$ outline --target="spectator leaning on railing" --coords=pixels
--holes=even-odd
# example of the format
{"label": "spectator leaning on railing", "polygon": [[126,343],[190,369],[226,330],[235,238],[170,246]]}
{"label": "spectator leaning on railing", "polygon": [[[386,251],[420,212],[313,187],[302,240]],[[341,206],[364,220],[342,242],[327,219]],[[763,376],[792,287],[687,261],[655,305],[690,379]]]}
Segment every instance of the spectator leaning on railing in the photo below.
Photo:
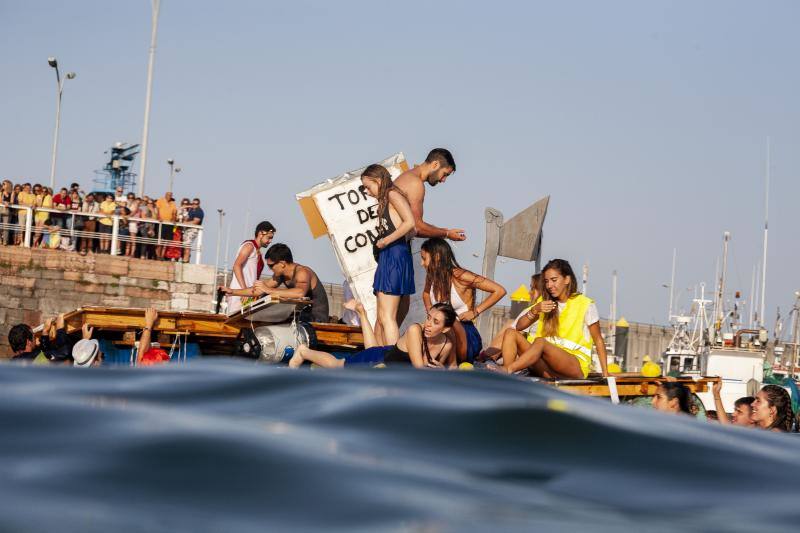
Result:
{"label": "spectator leaning on railing", "polygon": [[[139,198],[133,192],[125,194],[123,187],[116,187],[113,194],[89,193],[84,199],[78,183],[58,189],[56,194],[45,185],[27,183],[14,185],[9,179],[0,183],[0,245],[24,245],[25,236],[29,235],[31,247],[55,248],[79,252],[84,255],[91,252],[110,253],[115,216],[119,221],[117,253],[130,257],[166,259],[188,262],[201,230],[204,216],[199,199],[184,198],[178,207],[170,191],[156,201],[147,196]],[[160,238],[160,247],[152,243]]]}
{"label": "spectator leaning on railing", "polygon": [[[200,205],[200,201],[198,198],[194,198],[187,212],[187,219],[185,223],[195,225],[202,225],[204,218],[204,212]],[[197,238],[199,229],[195,228],[186,228],[184,238],[183,262],[188,263],[190,260],[191,248]]]}

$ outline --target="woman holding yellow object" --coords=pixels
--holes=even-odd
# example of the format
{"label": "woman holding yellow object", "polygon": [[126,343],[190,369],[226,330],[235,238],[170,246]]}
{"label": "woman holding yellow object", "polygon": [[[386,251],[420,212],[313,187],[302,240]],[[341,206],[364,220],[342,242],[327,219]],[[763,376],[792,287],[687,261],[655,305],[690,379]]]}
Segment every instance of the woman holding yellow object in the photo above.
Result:
{"label": "woman holding yellow object", "polygon": [[[596,346],[604,377],[608,375],[605,346],[599,323],[599,314],[593,301],[577,291],[577,280],[569,263],[561,259],[553,259],[545,267],[543,271],[545,291],[521,321],[525,327],[528,321],[536,323],[534,334],[527,340],[532,343],[526,347],[504,342],[503,349],[503,370],[511,373],[528,368],[536,375],[549,378],[584,378],[590,373],[592,362],[592,345]],[[521,353],[517,358],[518,347]]]}

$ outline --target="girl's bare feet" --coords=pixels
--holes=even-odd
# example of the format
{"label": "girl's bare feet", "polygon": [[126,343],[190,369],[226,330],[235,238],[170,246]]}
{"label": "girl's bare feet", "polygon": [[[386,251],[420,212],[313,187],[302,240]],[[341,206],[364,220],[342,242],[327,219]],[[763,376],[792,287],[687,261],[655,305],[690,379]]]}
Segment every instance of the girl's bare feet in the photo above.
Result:
{"label": "girl's bare feet", "polygon": [[342,305],[347,309],[353,311],[359,314],[363,314],[365,311],[363,304],[359,301],[355,299],[351,299],[346,302]]}

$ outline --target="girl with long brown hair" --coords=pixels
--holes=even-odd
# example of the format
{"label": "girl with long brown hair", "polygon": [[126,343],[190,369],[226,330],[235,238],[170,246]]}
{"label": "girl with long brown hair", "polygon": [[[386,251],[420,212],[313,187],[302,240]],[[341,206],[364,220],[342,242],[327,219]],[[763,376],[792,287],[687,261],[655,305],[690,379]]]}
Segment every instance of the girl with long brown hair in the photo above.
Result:
{"label": "girl with long brown hair", "polygon": [[792,408],[791,397],[787,390],[777,385],[770,384],[765,386],[758,392],[752,405],[752,411],[751,418],[755,423],[755,427],[777,432],[792,432],[794,421],[794,417]]}
{"label": "girl with long brown hair", "polygon": [[361,177],[362,184],[367,194],[377,199],[378,231],[378,240],[374,243],[378,265],[374,278],[373,287],[377,300],[377,318],[375,332],[378,339],[383,345],[393,345],[398,342],[399,334],[397,314],[401,298],[414,293],[413,263],[408,239],[412,238],[415,225],[413,214],[406,198],[402,192],[394,186],[391,176],[387,169],[381,165],[373,164],[365,169]]}
{"label": "girl with long brown hair", "polygon": [[517,357],[515,351],[503,351],[504,363],[503,369],[510,373],[529,368],[535,375],[550,378],[586,378],[592,366],[592,345],[596,347],[603,375],[608,376],[606,350],[599,323],[599,314],[593,301],[577,291],[577,279],[569,263],[562,259],[553,259],[543,269],[544,289],[543,296],[538,299],[530,311],[537,324],[532,344]]}
{"label": "girl with long brown hair", "polygon": [[[431,238],[422,243],[420,255],[422,265],[426,270],[425,288],[422,297],[426,309],[430,309],[433,304],[445,302],[453,306],[459,318],[453,328],[457,356],[459,362],[472,362],[482,349],[482,340],[478,331],[473,322],[480,314],[488,310],[503,298],[506,293],[505,289],[496,282],[462,268],[458,263],[449,244],[442,238]],[[478,305],[476,297],[476,289],[489,293],[488,297]]]}

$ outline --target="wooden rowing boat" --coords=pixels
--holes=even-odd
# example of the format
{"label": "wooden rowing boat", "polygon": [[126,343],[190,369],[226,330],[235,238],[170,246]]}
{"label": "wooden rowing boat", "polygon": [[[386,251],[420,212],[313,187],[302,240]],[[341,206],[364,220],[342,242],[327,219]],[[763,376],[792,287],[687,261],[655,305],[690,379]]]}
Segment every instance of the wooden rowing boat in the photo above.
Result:
{"label": "wooden rowing boat", "polygon": [[[159,311],[158,319],[154,327],[162,344],[173,342],[171,338],[182,335],[186,341],[199,344],[202,354],[233,355],[233,347],[242,329],[260,325],[240,316],[233,319],[224,314],[181,311]],[[65,326],[68,334],[79,333],[84,324],[94,328],[96,337],[112,337],[115,346],[130,347],[135,344],[137,331],[145,326],[144,309],[89,306],[80,308],[65,315]],[[660,378],[646,377],[633,373],[615,374],[617,394],[621,397],[640,397],[653,396],[660,381],[667,379],[681,382],[695,394],[710,391],[710,384],[720,378]],[[360,328],[343,324],[321,323],[311,323],[319,349],[330,351],[363,349],[363,338]],[[610,397],[612,392],[607,380],[598,374],[590,374],[586,380],[541,380],[541,382],[564,391],[587,396]],[[306,305],[308,300],[276,299],[275,303]]]}

